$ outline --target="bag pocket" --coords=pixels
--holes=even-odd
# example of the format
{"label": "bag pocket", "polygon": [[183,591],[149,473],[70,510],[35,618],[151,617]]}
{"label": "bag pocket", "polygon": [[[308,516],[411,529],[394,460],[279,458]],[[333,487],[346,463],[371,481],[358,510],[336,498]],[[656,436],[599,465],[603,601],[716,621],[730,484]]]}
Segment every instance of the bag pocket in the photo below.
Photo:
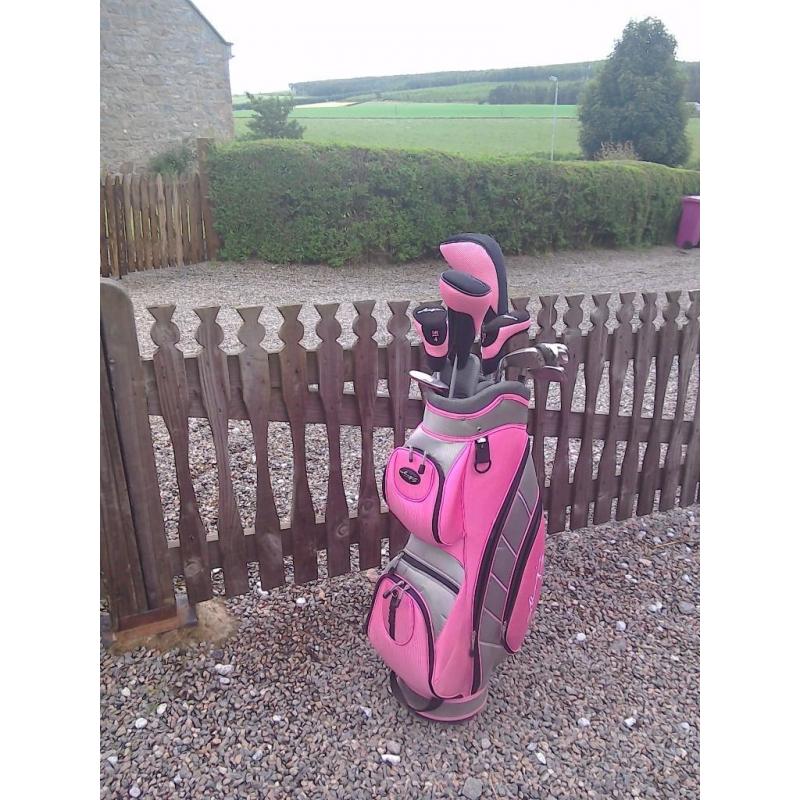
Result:
{"label": "bag pocket", "polygon": [[390,510],[406,529],[414,535],[431,544],[452,545],[463,536],[463,525],[458,514],[454,513],[461,483],[458,472],[458,459],[448,477],[435,457],[417,447],[406,446],[397,448],[392,452],[384,472],[383,487],[384,498]]}
{"label": "bag pocket", "polygon": [[376,586],[372,604],[365,626],[369,640],[383,660],[413,691],[425,697],[435,697],[431,682],[434,664],[434,631],[429,610],[421,594],[407,581],[391,572],[381,577]]}
{"label": "bag pocket", "polygon": [[539,502],[519,553],[512,577],[506,604],[503,615],[503,644],[507,651],[514,653],[520,649],[529,626],[537,607],[541,590],[544,567],[546,527],[542,514],[541,502]]}

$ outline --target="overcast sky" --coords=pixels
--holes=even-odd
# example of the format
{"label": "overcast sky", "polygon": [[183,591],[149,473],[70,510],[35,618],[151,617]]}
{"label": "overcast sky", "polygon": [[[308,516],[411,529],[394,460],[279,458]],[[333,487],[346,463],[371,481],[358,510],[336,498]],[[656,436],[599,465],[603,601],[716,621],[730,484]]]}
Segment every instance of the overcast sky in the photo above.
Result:
{"label": "overcast sky", "polygon": [[408,0],[404,2],[341,0],[322,2],[247,0],[194,0],[196,4],[225,38],[234,44],[230,67],[232,92],[284,90],[290,82],[319,79],[420,72],[529,66],[606,58],[628,19],[658,16],[677,39],[680,60],[700,60],[699,3],[695,0],[519,0],[484,0],[478,4],[465,0]]}

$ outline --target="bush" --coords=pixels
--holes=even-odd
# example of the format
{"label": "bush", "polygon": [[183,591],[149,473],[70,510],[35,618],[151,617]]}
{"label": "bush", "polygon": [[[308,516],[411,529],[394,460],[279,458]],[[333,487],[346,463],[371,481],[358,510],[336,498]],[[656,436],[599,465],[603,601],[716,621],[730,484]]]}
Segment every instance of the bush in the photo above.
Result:
{"label": "bush", "polygon": [[595,79],[588,84],[578,110],[580,126],[579,141],[587,158],[595,158],[602,143],[632,141],[637,153],[645,160],[672,166],[683,164],[689,155],[690,147],[686,132],[687,111],[684,99],[685,75],[675,60],[676,40],[658,19],[648,18],[639,22],[629,22],[608,61],[603,65]]}
{"label": "bush", "polygon": [[189,144],[185,143],[166,151],[156,156],[151,159],[148,166],[150,171],[164,175],[174,175],[178,176],[189,172],[195,163],[196,154]]}
{"label": "bush", "polygon": [[641,245],[669,241],[675,234],[682,195],[699,193],[699,174],[645,163],[577,162],[550,162],[527,158],[468,160],[436,152],[416,152],[264,141],[235,143],[214,148],[209,157],[210,187],[215,210],[215,226],[223,241],[222,258],[233,260],[259,258],[276,262],[325,263],[334,265],[382,256],[400,262],[435,253],[439,242],[460,231],[480,231],[494,236],[508,254],[531,253],[570,247]]}
{"label": "bush", "polygon": [[249,104],[255,115],[248,120],[248,139],[301,139],[305,128],[296,120],[288,121],[288,116],[294,107],[295,103],[293,96],[286,96],[274,95],[258,97],[246,92]]}

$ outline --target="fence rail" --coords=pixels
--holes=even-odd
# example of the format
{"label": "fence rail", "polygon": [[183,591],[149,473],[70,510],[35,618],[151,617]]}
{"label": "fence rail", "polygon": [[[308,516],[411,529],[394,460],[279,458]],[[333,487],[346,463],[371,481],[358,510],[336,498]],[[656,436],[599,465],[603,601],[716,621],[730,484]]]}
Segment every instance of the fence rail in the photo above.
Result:
{"label": "fence rail", "polygon": [[100,180],[100,260],[102,276],[120,277],[131,272],[197,263],[216,257],[219,244],[213,225],[213,216],[209,195],[206,163],[208,140],[198,140],[198,170],[181,177],[157,174],[107,174]]}
{"label": "fence rail", "polygon": [[[103,465],[102,493],[105,585],[121,628],[128,617],[155,610],[164,600],[164,587],[175,576],[184,576],[190,604],[212,596],[211,569],[222,567],[227,596],[248,590],[248,564],[257,563],[263,589],[285,582],[285,558],[291,556],[295,582],[305,582],[319,577],[318,551],[326,551],[328,577],[351,571],[351,545],[357,545],[360,570],[381,565],[381,541],[388,538],[390,554],[403,547],[407,533],[380,503],[373,460],[373,429],[390,428],[396,446],[421,419],[424,403],[410,394],[409,369],[420,366],[421,350],[409,340],[408,301],[390,303],[389,344],[377,345],[374,301],[355,302],[354,345],[342,347],[336,304],[317,305],[319,347],[305,350],[299,304],[280,307],[282,349],[270,353],[262,347],[266,331],[259,321],[262,306],[240,308],[239,353],[224,353],[217,307],[197,309],[199,353],[185,356],[178,346],[180,331],[173,321],[174,306],[153,306],[151,336],[157,347],[152,358],[141,358],[136,340],[133,309],[125,289],[113,281],[101,280],[101,333],[105,371],[103,425],[112,446]],[[554,389],[536,384],[529,419],[533,453],[551,533],[695,503],[699,489],[699,387],[691,376],[699,363],[699,292],[691,291],[683,322],[679,324],[681,292],[668,292],[660,312],[655,293],[643,292],[637,315],[634,293],[620,293],[613,330],[608,329],[610,293],[593,295],[589,330],[582,330],[584,294],[569,296],[561,320],[554,295],[542,297],[534,336],[518,335],[511,347],[546,341],[563,341],[571,353],[565,381]],[[189,463],[189,419],[207,418],[215,450],[218,490],[217,536],[209,536],[198,506]],[[227,440],[229,420],[249,420],[254,438],[257,482],[255,528],[245,531],[237,504]],[[178,541],[167,543],[147,415],[162,416],[172,443],[179,498]],[[293,474],[291,515],[285,522],[278,517],[266,443],[271,422],[287,422],[291,433]],[[305,441],[306,424],[326,425],[329,459],[324,516],[316,518],[309,488]],[[342,476],[340,433],[342,426],[361,428],[361,466],[357,509],[349,511]],[[690,383],[696,392],[694,417],[687,417]],[[586,399],[581,410],[573,408],[577,387]],[[668,390],[675,415],[664,415]],[[527,307],[528,297],[512,300],[515,308]],[[598,411],[599,396],[608,397],[607,410]],[[644,414],[646,396],[653,412]]]}

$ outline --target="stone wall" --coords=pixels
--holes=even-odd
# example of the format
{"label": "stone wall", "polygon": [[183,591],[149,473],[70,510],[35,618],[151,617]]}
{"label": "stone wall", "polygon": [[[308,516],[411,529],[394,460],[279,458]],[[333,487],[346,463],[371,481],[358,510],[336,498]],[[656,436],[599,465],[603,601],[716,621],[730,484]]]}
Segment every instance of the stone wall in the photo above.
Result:
{"label": "stone wall", "polygon": [[130,162],[138,169],[144,168],[152,157],[179,144],[184,140],[205,137],[221,140],[233,138],[234,132],[228,62],[231,50],[188,0],[101,0],[101,170],[118,171],[123,163]]}

